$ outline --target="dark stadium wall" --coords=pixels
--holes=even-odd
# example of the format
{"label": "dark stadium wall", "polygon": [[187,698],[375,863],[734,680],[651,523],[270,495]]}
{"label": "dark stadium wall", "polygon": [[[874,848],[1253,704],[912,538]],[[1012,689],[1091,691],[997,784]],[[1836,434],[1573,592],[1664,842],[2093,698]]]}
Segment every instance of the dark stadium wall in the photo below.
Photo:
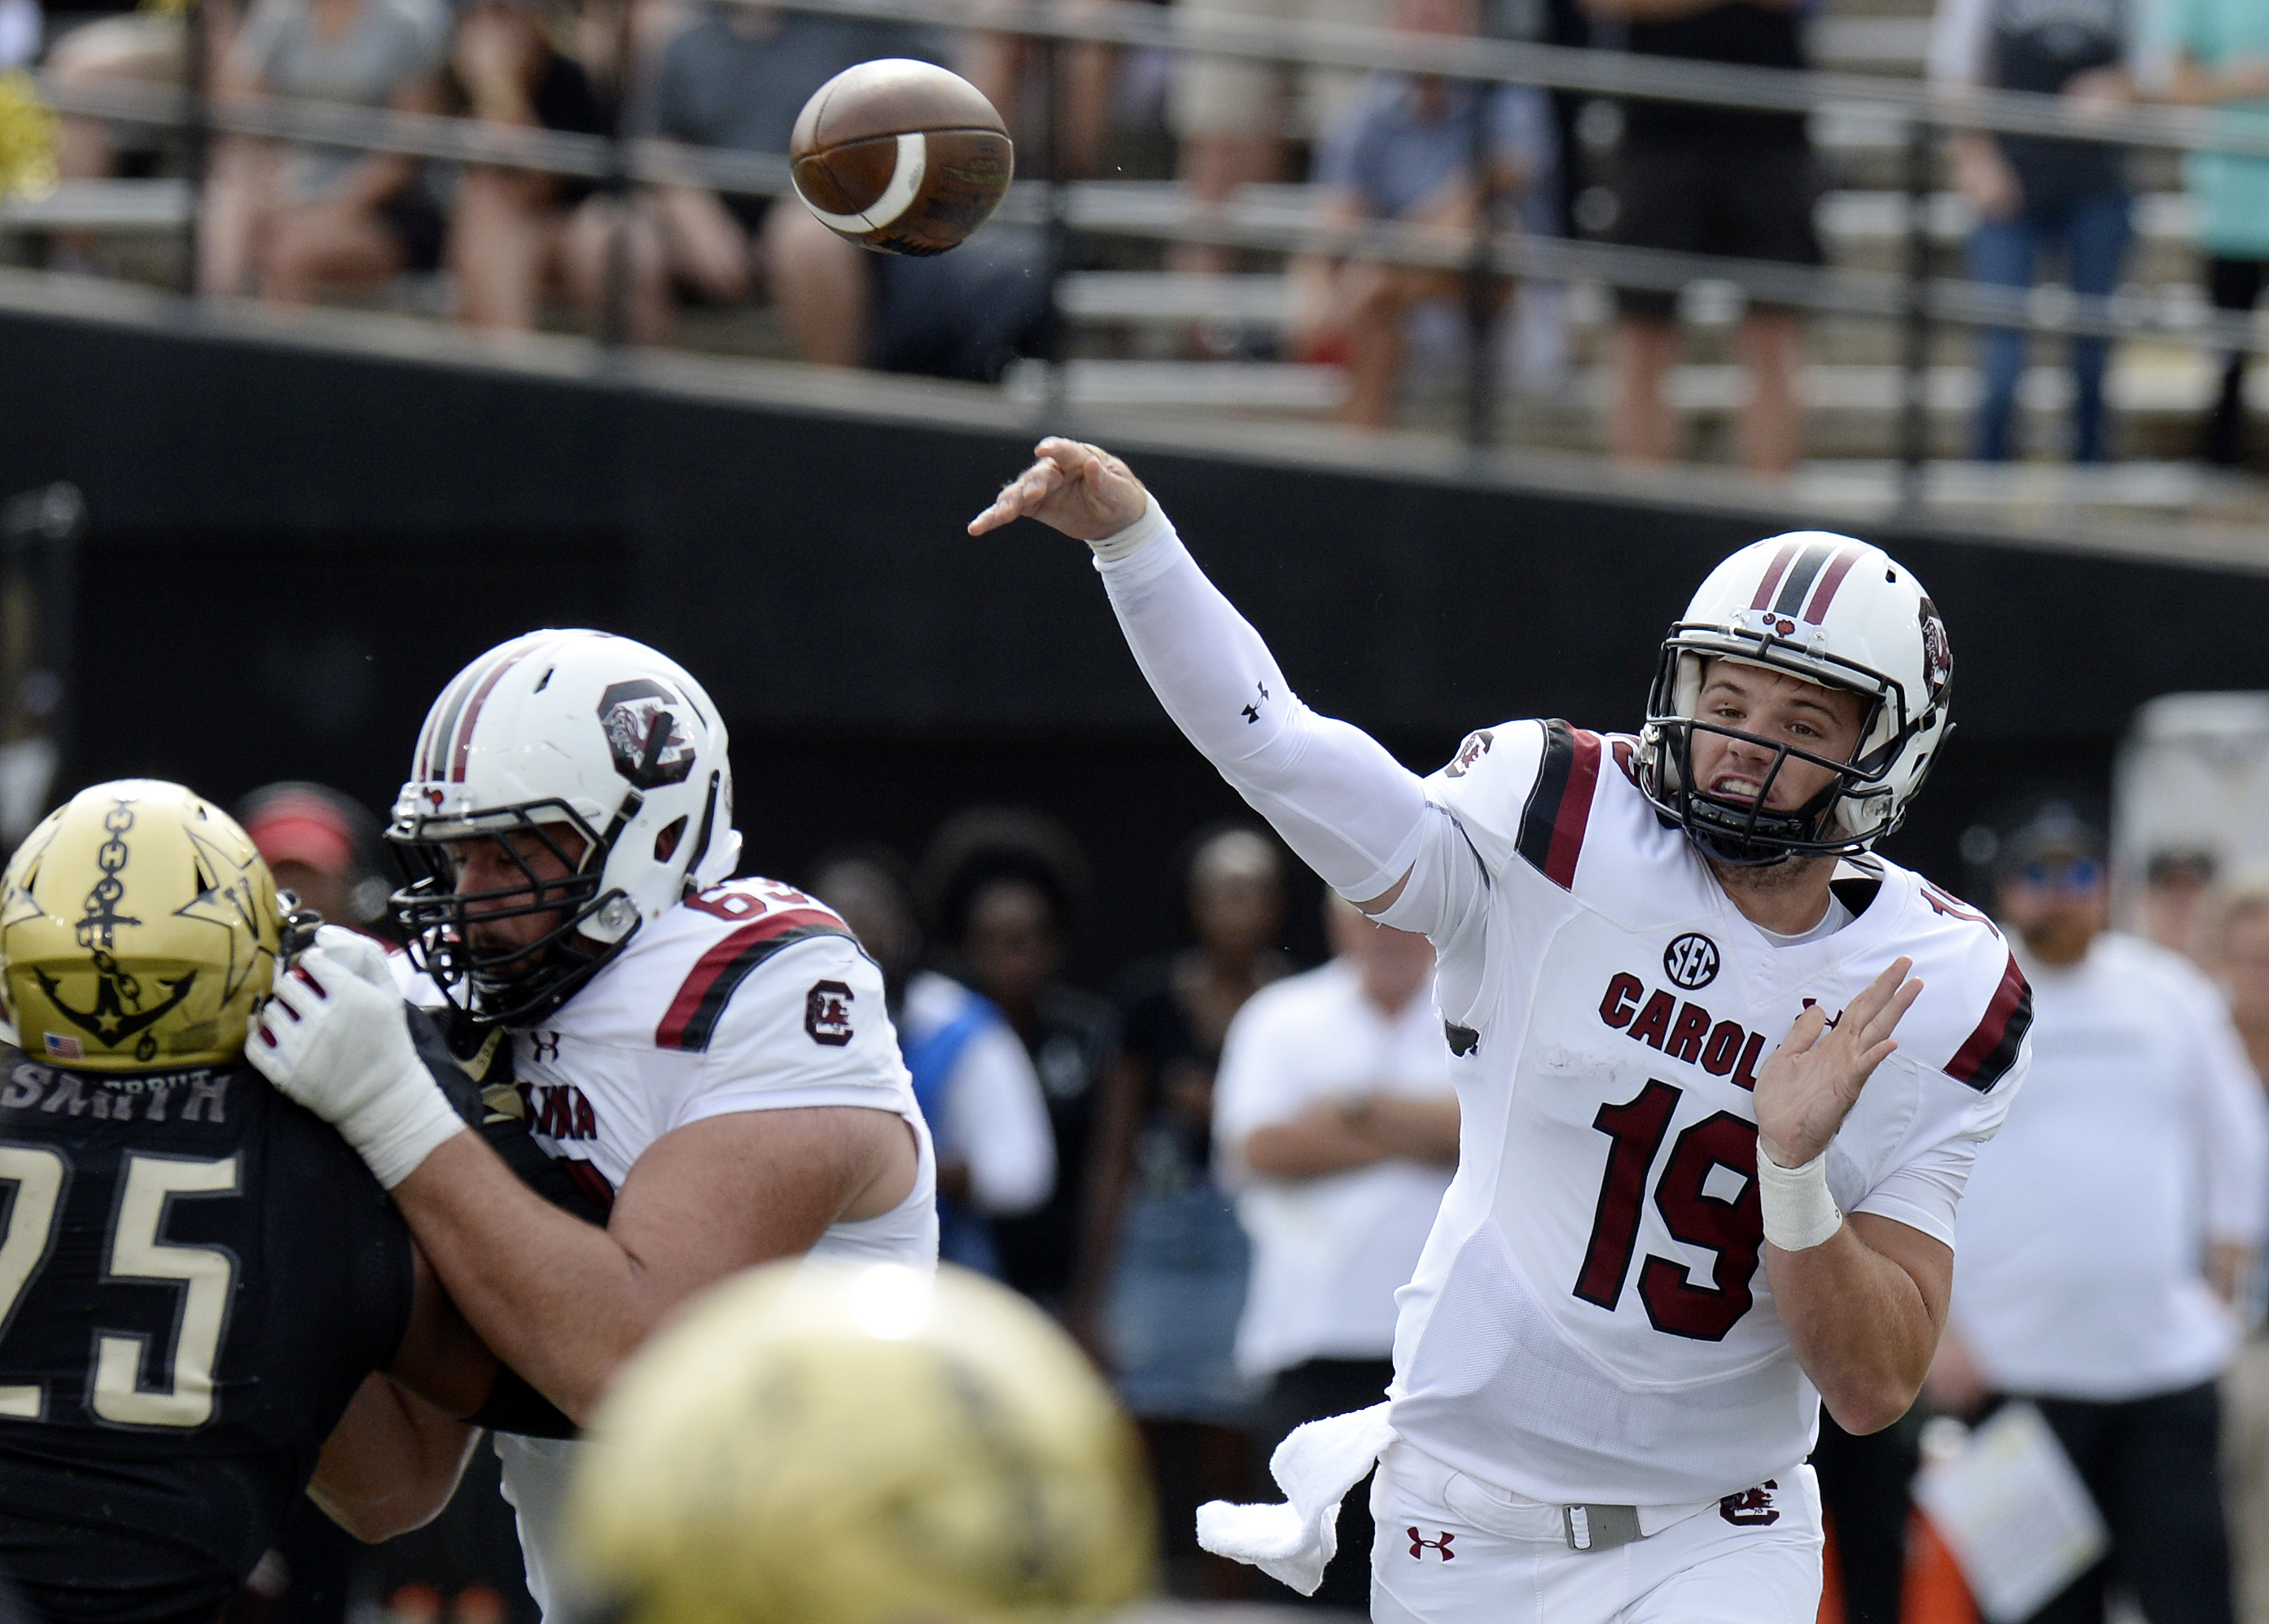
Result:
{"label": "dark stadium wall", "polygon": [[[1038,804],[1066,819],[1095,859],[1098,889],[1078,964],[1091,979],[1176,932],[1171,858],[1194,826],[1242,808],[1164,723],[1127,653],[1082,550],[1031,525],[975,542],[961,528],[1025,454],[1024,435],[705,399],[471,361],[457,366],[228,337],[189,328],[0,315],[0,399],[36,402],[0,435],[0,494],[67,478],[86,494],[70,777],[159,772],[228,797],[272,777],[317,777],[383,806],[429,698],[480,648],[537,624],[588,624],[646,637],[700,675],[733,726],[743,823],[754,865],[795,878],[830,845],[881,838],[913,853],[944,814],[975,801]],[[1558,714],[1596,727],[1635,727],[1662,631],[1710,564],[1761,528],[1741,516],[1141,450],[1127,449],[1223,587],[1268,638],[1309,702],[1369,726],[1415,768],[1438,765],[1466,730],[1517,715]],[[1954,634],[1958,734],[1895,854],[1960,886],[1959,831],[1994,800],[2045,779],[2100,788],[2132,706],[2168,690],[2256,687],[2269,578],[1937,535],[1879,535],[1931,585]],[[1297,940],[1316,944],[1304,887]]]}

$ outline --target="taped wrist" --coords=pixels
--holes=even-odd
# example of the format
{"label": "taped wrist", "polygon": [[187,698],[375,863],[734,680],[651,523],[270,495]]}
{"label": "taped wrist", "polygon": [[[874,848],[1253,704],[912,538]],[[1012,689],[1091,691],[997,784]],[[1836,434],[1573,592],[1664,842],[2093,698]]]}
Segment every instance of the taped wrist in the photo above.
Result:
{"label": "taped wrist", "polygon": [[352,1112],[337,1124],[340,1133],[362,1157],[382,1187],[391,1191],[412,1172],[438,1146],[467,1127],[432,1075],[412,1059],[417,1074]]}
{"label": "taped wrist", "polygon": [[1771,1159],[1759,1144],[1757,1171],[1764,1238],[1785,1251],[1798,1251],[1818,1246],[1832,1237],[1844,1221],[1828,1187],[1825,1151],[1798,1168],[1785,1168]]}

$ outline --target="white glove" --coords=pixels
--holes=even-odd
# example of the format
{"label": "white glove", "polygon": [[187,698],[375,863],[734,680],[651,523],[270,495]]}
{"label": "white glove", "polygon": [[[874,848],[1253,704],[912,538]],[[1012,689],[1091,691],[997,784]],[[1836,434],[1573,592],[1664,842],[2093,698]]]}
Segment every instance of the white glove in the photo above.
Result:
{"label": "white glove", "polygon": [[398,985],[394,977],[388,951],[383,945],[373,938],[343,926],[325,923],[316,929],[312,946],[322,949],[333,961],[345,963],[356,978],[377,988],[398,993]]}
{"label": "white glove", "polygon": [[329,926],[276,982],[276,988],[246,1046],[247,1058],[280,1092],[334,1126],[389,1191],[410,1175],[437,1146],[465,1127],[415,1052],[400,996],[379,947]]}

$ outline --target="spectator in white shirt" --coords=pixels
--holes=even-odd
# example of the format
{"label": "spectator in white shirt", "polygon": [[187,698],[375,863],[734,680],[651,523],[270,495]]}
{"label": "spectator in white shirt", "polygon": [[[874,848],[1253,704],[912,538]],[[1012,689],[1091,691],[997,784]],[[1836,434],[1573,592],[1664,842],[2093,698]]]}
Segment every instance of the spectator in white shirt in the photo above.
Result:
{"label": "spectator in white shirt", "polygon": [[[1458,1158],[1459,1117],[1442,1024],[1427,993],[1434,960],[1427,940],[1374,923],[1328,893],[1327,926],[1337,956],[1322,967],[1258,992],[1230,1026],[1216,1086],[1214,1122],[1217,1171],[1252,1241],[1251,1280],[1235,1348],[1241,1372],[1268,1384],[1253,1437],[1262,1459],[1297,1425],[1378,1403],[1392,1376],[1396,1291],[1411,1278]],[[1328,1608],[1368,1610],[1370,1529],[1364,1495],[1355,1493],[1342,1505],[1340,1550],[1312,1601]]]}
{"label": "spectator in white shirt", "polygon": [[1047,1201],[1057,1175],[1054,1145],[1041,1085],[1023,1044],[997,1008],[965,985],[936,971],[917,969],[921,939],[910,882],[894,853],[864,849],[824,860],[810,889],[845,919],[882,971],[903,1055],[936,1148],[941,1258],[999,1277],[1003,1273],[991,1221],[1030,1213]]}
{"label": "spectator in white shirt", "polygon": [[2103,833],[2066,804],[2048,804],[2004,843],[1996,872],[1999,904],[2034,998],[2034,1072],[1989,1153],[1979,1156],[1960,1209],[1951,1316],[1929,1390],[1940,1408],[1976,1412],[1994,1394],[2036,1401],[2093,1494],[2110,1534],[2110,1554],[2034,1616],[2051,1624],[2103,1620],[2107,1583],[2129,1590],[2147,1618],[2213,1624],[2231,1619],[2230,1569],[2217,1453],[2220,1406],[2214,1380],[2230,1362],[2242,1330],[2231,1301],[2261,1240],[2269,1206],[2269,1130],[2260,1091],[2218,992],[2184,957],[2136,938],[2108,931]]}

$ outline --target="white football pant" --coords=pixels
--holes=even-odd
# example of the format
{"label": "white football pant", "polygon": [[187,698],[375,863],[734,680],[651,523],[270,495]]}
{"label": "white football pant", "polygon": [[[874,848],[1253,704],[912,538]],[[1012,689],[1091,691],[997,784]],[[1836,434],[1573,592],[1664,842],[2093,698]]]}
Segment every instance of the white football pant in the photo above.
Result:
{"label": "white football pant", "polygon": [[[1809,1465],[1794,1465],[1771,1481],[1613,1549],[1579,1553],[1561,1540],[1513,1538],[1480,1529],[1438,1501],[1475,1502],[1456,1491],[1423,1495],[1392,1473],[1397,1451],[1390,1451],[1373,1480],[1372,1624],[1815,1624],[1822,1591],[1822,1526],[1816,1477]],[[1446,1467],[1425,1474],[1438,1484]]]}

